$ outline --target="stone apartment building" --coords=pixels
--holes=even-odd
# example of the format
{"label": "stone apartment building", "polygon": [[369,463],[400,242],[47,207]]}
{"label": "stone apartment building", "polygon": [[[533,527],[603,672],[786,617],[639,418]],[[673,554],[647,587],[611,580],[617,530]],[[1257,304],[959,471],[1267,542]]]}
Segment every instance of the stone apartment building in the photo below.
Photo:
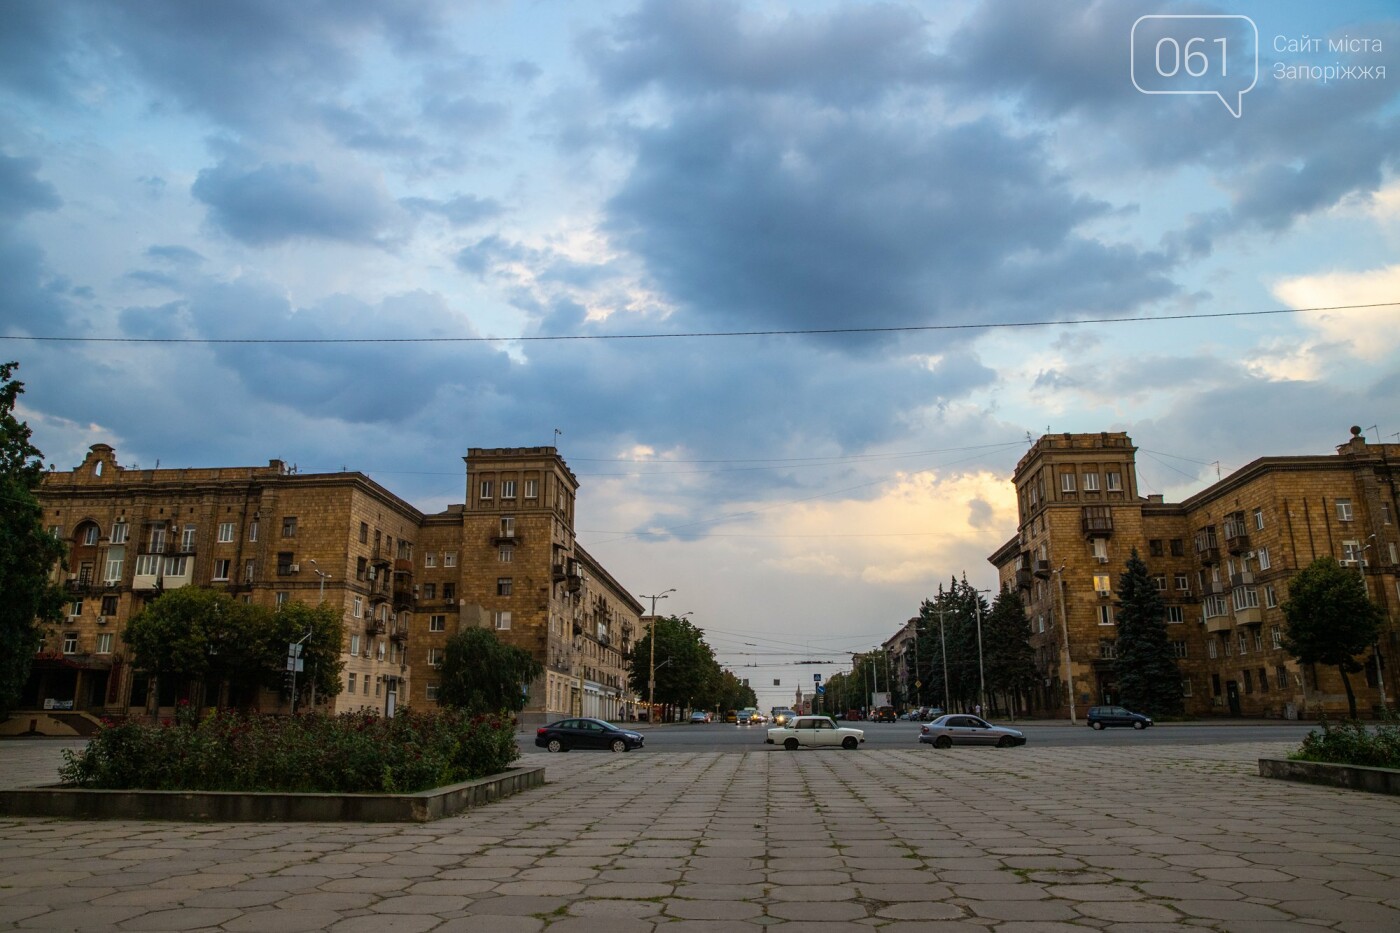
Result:
{"label": "stone apartment building", "polygon": [[[130,665],[120,634],[127,620],[164,590],[189,585],[213,586],[246,601],[271,606],[290,600],[328,603],[341,610],[345,628],[342,691],[327,707],[338,711],[368,708],[389,714],[401,703],[431,704],[436,696],[435,664],[447,637],[464,625],[492,626],[502,639],[530,650],[549,672],[528,688],[527,718],[536,721],[575,711],[621,716],[624,657],[641,608],[574,540],[572,521],[577,482],[554,448],[472,450],[467,465],[492,464],[500,475],[500,499],[475,497],[428,516],[359,472],[303,474],[274,459],[267,466],[145,470],[120,465],[111,446],[95,444],[80,467],[48,474],[38,494],[46,525],[69,546],[69,568],[54,571],[71,596],[65,617],[47,636],[20,704],[34,710],[128,716],[176,704],[175,683],[161,680],[159,696],[147,697],[148,678]],[[279,710],[286,701],[273,691],[256,696],[204,696],[205,701]]]}
{"label": "stone apartment building", "polygon": [[1351,676],[1361,710],[1392,703],[1400,689],[1393,671],[1400,617],[1400,543],[1396,523],[1400,475],[1400,445],[1370,445],[1356,428],[1335,455],[1261,457],[1178,504],[1139,494],[1133,441],[1123,432],[1044,435],[1021,460],[1014,473],[1019,513],[1018,533],[989,557],[1004,586],[1020,589],[1027,607],[1041,683],[1035,699],[1037,714],[1069,716],[1071,693],[1078,716],[1090,705],[1116,702],[1114,604],[1119,575],[1134,548],[1145,562],[1166,604],[1168,628],[1181,673],[1188,712],[1194,715],[1286,717],[1346,713],[1346,694],[1336,669],[1302,669],[1281,646],[1288,578],[1320,556],[1331,555],[1358,571],[1388,621],[1378,646],[1365,657],[1365,673]]}

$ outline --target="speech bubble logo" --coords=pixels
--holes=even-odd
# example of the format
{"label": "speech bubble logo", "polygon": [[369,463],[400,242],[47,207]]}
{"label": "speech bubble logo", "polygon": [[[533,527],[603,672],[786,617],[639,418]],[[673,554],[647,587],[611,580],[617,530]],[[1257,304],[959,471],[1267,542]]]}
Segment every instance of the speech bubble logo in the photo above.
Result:
{"label": "speech bubble logo", "polygon": [[1233,117],[1242,117],[1243,96],[1256,86],[1258,73],[1258,28],[1249,16],[1231,14],[1153,14],[1139,17],[1133,24],[1130,37],[1130,72],[1133,84],[1142,94],[1204,94],[1218,97]]}

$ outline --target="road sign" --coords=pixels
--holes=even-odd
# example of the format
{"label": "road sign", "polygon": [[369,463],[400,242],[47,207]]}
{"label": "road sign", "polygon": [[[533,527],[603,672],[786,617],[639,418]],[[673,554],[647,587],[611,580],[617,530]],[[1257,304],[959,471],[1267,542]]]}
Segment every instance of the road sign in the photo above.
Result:
{"label": "road sign", "polygon": [[819,673],[815,673],[813,676],[815,682],[819,683],[822,679],[822,675]]}
{"label": "road sign", "polygon": [[824,685],[818,684],[816,687],[816,692],[818,696],[824,695],[825,689]]}
{"label": "road sign", "polygon": [[290,672],[304,672],[304,661],[299,658],[294,658],[288,657],[286,670]]}
{"label": "road sign", "polygon": [[915,685],[916,689],[921,689],[922,685],[921,681],[916,680]]}
{"label": "road sign", "polygon": [[289,643],[288,648],[288,657],[293,658],[301,657],[303,645],[299,643]]}

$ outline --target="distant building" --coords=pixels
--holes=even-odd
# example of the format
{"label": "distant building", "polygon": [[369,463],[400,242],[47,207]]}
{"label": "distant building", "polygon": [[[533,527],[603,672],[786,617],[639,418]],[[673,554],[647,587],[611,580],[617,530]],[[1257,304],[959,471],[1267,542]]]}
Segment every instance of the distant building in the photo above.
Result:
{"label": "distant building", "polygon": [[169,709],[195,689],[204,703],[279,709],[286,700],[272,690],[253,696],[207,693],[218,685],[180,684],[162,677],[158,696],[148,697],[145,672],[133,670],[120,634],[128,619],[163,591],[187,585],[213,586],[247,602],[270,606],[286,601],[326,602],[340,609],[345,627],[343,689],[330,706],[337,711],[371,708],[389,714],[400,704],[430,705],[436,701],[437,669],[447,637],[466,625],[492,628],[504,641],[528,649],[547,670],[528,691],[524,720],[534,722],[569,713],[618,717],[623,713],[624,660],[642,607],[573,538],[573,512],[578,483],[554,448],[473,449],[468,456],[468,502],[428,516],[360,472],[301,474],[276,459],[266,466],[144,470],[119,465],[110,445],[95,444],[80,467],[47,475],[38,493],[46,526],[69,545],[68,571],[54,570],[70,597],[64,620],[48,634],[20,703],[28,709],[115,716]]}
{"label": "distant building", "polygon": [[990,556],[1003,586],[1020,589],[1027,607],[1041,683],[1034,698],[1038,715],[1069,716],[1070,682],[1077,711],[1120,700],[1113,665],[1116,650],[1115,595],[1126,560],[1136,548],[1163,597],[1188,711],[1195,715],[1278,717],[1346,713],[1348,703],[1336,669],[1302,668],[1281,646],[1288,578],[1320,556],[1331,555],[1357,571],[1388,620],[1378,646],[1364,656],[1365,672],[1351,676],[1360,709],[1379,709],[1383,695],[1392,706],[1400,692],[1394,668],[1400,612],[1400,543],[1396,523],[1400,466],[1400,444],[1370,445],[1355,427],[1335,455],[1262,457],[1180,503],[1165,503],[1160,495],[1139,496],[1134,445],[1124,432],[1044,435],[1021,460],[1014,473],[1019,513],[1018,533]]}

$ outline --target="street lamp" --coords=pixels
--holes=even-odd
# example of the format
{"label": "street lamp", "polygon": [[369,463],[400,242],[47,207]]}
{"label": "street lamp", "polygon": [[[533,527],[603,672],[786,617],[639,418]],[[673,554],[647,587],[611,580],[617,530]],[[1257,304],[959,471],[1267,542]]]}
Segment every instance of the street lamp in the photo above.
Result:
{"label": "street lamp", "polygon": [[[1385,710],[1387,703],[1382,668],[1380,650],[1380,643],[1379,638],[1373,648],[1381,708]],[[1357,566],[1363,585],[1363,590],[1369,600],[1369,592],[1365,575],[1365,562],[1364,553],[1373,546],[1368,542],[1361,549],[1358,555]],[[1368,536],[1368,540],[1376,540],[1377,536],[1372,534]]]}
{"label": "street lamp", "polygon": [[986,705],[985,682],[982,636],[980,613],[980,594],[993,592],[989,589],[974,590],[974,606],[978,644],[979,674],[979,715],[986,715]]}
{"label": "street lamp", "polygon": [[317,574],[320,579],[320,593],[319,600],[320,604],[324,604],[324,592],[326,580],[332,576],[320,570],[316,560],[311,558],[308,562],[312,565],[313,572]]}
{"label": "street lamp", "polygon": [[1063,628],[1063,643],[1065,658],[1065,680],[1068,698],[1070,720],[1072,724],[1077,724],[1074,691],[1072,680],[1072,664],[1068,629],[1069,623],[1064,600],[1064,590],[1063,571],[1066,565],[1062,564],[1060,568],[1054,571],[1057,578],[1058,590]]}
{"label": "street lamp", "polygon": [[656,604],[658,600],[667,598],[669,594],[676,592],[673,587],[661,593],[648,596],[642,595],[638,598],[651,599],[651,607],[649,635],[650,659],[650,673],[648,687],[648,699],[649,703],[648,716],[648,723],[653,724],[655,713],[655,673],[657,668],[655,660],[655,638]]}

